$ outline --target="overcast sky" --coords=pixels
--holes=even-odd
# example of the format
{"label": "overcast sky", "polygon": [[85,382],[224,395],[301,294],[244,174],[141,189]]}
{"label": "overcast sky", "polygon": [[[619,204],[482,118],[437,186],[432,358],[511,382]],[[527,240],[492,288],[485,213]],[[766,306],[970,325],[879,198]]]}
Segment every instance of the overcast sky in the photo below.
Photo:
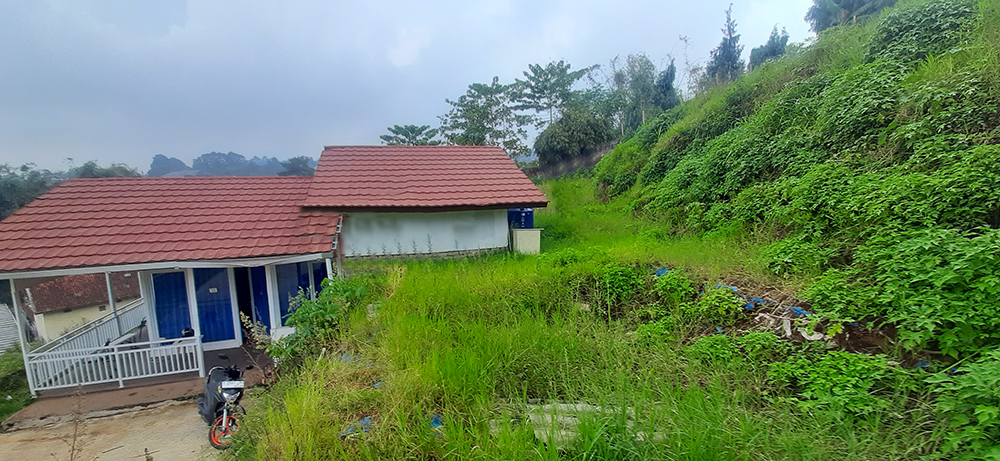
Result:
{"label": "overcast sky", "polygon": [[[318,156],[324,145],[380,143],[378,137],[392,124],[438,124],[437,116],[449,110],[444,98],[457,99],[472,82],[489,82],[494,75],[507,84],[531,64],[564,59],[576,68],[606,63],[617,55],[645,52],[661,67],[671,54],[682,68],[686,48],[677,37],[688,36],[687,59],[704,62],[720,40],[728,1],[483,1],[359,1],[351,2],[127,0],[13,1],[0,2],[0,164],[34,162],[40,167],[59,170],[94,159],[103,164],[122,162],[145,171],[156,153],[188,161],[203,153],[217,151],[285,158],[298,155]],[[793,43],[812,37],[803,18],[811,0],[755,0],[734,2],[733,12],[747,57],[751,48],[764,43],[774,25],[787,28]]]}

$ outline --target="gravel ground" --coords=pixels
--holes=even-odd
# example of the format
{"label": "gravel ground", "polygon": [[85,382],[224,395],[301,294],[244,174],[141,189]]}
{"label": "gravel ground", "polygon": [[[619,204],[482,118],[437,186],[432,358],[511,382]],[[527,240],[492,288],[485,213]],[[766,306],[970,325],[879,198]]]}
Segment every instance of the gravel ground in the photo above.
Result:
{"label": "gravel ground", "polygon": [[[218,452],[210,446],[207,435],[208,429],[198,415],[194,401],[171,401],[158,407],[124,412],[118,415],[59,423],[47,426],[31,428],[0,434],[0,461],[50,460],[54,461],[85,460],[143,460],[146,449],[154,461],[180,460],[214,460]],[[76,454],[72,455],[75,431]]]}

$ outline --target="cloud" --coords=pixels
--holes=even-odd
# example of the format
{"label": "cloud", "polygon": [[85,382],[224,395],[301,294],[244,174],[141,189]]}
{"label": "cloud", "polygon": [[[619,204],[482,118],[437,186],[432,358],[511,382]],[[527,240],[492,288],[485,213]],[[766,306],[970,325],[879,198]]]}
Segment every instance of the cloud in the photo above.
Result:
{"label": "cloud", "polygon": [[[462,96],[471,82],[488,82],[497,75],[504,84],[520,78],[529,65],[564,59],[576,68],[605,63],[612,58],[645,51],[660,66],[670,54],[680,65],[705,59],[720,40],[725,11],[731,0],[704,0],[697,2],[656,2],[624,0],[613,6],[598,0],[481,0],[436,0],[418,3],[399,0],[360,2],[272,2],[264,0],[165,0],[158,2],[133,2],[129,0],[39,0],[31,2],[0,2],[0,55],[4,56],[4,71],[0,73],[0,164],[34,162],[44,168],[64,168],[63,158],[125,163],[145,169],[155,154],[161,153],[188,161],[207,151],[236,151],[247,156],[317,155],[325,144],[377,144],[386,127],[396,124],[432,124],[450,108],[444,101]],[[763,43],[774,24],[787,25],[793,42],[809,32],[802,18],[811,0],[752,0],[733,6],[746,51]],[[690,37],[690,47],[679,44],[678,35]]]}
{"label": "cloud", "polygon": [[407,25],[398,29],[396,36],[396,42],[387,52],[387,57],[394,66],[399,67],[406,67],[416,62],[420,55],[421,50],[431,44],[431,38],[429,32],[421,26]]}

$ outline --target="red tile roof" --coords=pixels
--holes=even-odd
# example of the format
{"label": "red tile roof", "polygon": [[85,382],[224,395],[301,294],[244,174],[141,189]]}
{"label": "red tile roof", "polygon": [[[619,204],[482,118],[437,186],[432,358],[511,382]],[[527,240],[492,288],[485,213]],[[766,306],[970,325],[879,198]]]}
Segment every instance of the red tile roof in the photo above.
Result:
{"label": "red tile roof", "polygon": [[206,178],[116,178],[67,180],[0,223],[0,273],[62,268],[177,261],[228,259],[329,252],[337,216],[313,211],[301,211],[311,177],[211,177]]}
{"label": "red tile roof", "polygon": [[501,148],[485,146],[339,146],[326,148],[322,154],[304,206],[350,210],[354,209],[405,210],[544,207],[548,200]]}
{"label": "red tile roof", "polygon": [[[30,289],[35,314],[92,306],[108,304],[108,295],[106,279],[103,273],[86,274],[60,277],[30,284],[23,286],[19,280],[16,284],[23,300],[28,297],[25,289]],[[112,285],[116,302],[140,297],[138,276],[136,272],[116,272],[111,274]]]}

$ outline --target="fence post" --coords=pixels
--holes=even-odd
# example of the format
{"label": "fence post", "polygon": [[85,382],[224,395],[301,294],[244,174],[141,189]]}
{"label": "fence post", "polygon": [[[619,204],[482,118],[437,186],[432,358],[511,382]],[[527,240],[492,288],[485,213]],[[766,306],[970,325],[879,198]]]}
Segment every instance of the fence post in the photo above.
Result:
{"label": "fence post", "polygon": [[110,277],[110,272],[105,272],[108,294],[109,304],[112,309],[115,318],[117,323],[118,331],[118,336],[119,338],[124,334],[122,322],[119,316],[115,302],[113,293],[111,275]]}
{"label": "fence post", "polygon": [[122,359],[121,354],[119,348],[120,346],[115,345],[113,348],[116,365],[117,374],[118,374],[119,387],[122,388],[124,387],[124,379],[122,371]]}
{"label": "fence post", "polygon": [[203,378],[206,374],[205,370],[204,361],[202,345],[200,337],[196,337],[195,351],[199,368],[199,376]]}

